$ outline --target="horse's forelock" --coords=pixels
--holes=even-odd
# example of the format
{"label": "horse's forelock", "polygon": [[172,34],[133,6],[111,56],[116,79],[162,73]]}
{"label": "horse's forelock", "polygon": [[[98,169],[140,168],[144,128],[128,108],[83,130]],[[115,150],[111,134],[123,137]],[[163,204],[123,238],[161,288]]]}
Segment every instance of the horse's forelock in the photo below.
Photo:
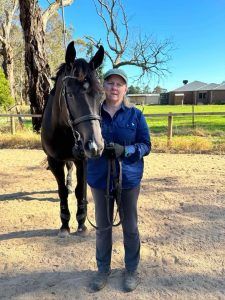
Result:
{"label": "horse's forelock", "polygon": [[[75,77],[80,81],[83,81],[87,76],[90,81],[90,83],[93,92],[101,93],[103,89],[102,88],[96,74],[95,70],[91,70],[89,65],[84,59],[80,58],[75,60],[73,66],[74,72]],[[54,78],[54,83],[55,81],[54,87],[55,89],[57,82],[58,78],[66,71],[66,63],[62,63],[58,68],[56,72],[56,76]]]}
{"label": "horse's forelock", "polygon": [[74,64],[76,71],[76,77],[77,77],[79,81],[83,81],[86,77],[87,78],[90,80],[90,84],[93,92],[98,92],[96,93],[102,92],[102,88],[96,74],[95,70],[92,70],[90,67],[89,63],[88,63],[83,59],[76,59]]}

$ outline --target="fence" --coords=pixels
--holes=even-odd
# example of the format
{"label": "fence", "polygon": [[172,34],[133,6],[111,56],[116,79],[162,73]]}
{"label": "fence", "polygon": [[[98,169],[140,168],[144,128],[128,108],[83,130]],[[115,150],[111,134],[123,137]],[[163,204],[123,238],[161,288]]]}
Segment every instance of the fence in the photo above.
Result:
{"label": "fence", "polygon": [[[143,115],[147,118],[162,117],[167,117],[168,121],[167,122],[167,145],[169,146],[171,143],[173,135],[173,117],[184,116],[192,116],[192,122],[194,126],[194,120],[195,116],[225,116],[225,112],[209,112],[189,113],[171,113],[173,112],[166,114],[165,113],[159,114],[145,114]],[[5,117],[10,118],[10,122],[11,134],[16,134],[15,118],[24,118],[28,117],[30,118],[37,117],[41,117],[41,115],[35,114],[37,115],[27,114],[0,114],[0,117]]]}

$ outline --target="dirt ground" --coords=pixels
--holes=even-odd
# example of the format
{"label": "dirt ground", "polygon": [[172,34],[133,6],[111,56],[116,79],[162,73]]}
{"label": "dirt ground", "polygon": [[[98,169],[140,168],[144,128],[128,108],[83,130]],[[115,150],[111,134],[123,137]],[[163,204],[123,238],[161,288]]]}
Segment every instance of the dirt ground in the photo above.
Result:
{"label": "dirt ground", "polygon": [[[203,155],[152,154],[145,159],[145,171],[139,201],[139,226],[141,237],[141,261],[139,271],[142,282],[134,292],[127,294],[122,291],[123,251],[121,228],[116,228],[113,233],[114,239],[112,262],[112,272],[107,287],[98,293],[90,293],[89,284],[96,268],[95,257],[95,231],[87,222],[88,234],[84,237],[76,236],[75,207],[75,197],[70,195],[71,223],[72,234],[67,238],[63,239],[56,236],[60,225],[58,196],[56,190],[56,183],[51,173],[41,166],[41,162],[45,156],[41,150],[0,150],[0,282],[0,299],[126,299],[194,299],[225,299],[225,156]],[[89,217],[93,220],[93,203],[89,192],[89,202],[88,209]]]}

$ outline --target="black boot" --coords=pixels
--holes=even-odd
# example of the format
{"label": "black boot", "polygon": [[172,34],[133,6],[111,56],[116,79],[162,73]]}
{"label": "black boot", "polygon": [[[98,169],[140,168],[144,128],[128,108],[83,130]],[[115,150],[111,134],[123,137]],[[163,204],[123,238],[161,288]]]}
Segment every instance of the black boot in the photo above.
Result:
{"label": "black boot", "polygon": [[110,272],[102,272],[98,271],[93,279],[91,283],[91,289],[94,291],[98,291],[104,288],[107,282],[108,278],[108,277],[110,274]]}
{"label": "black boot", "polygon": [[136,289],[137,286],[140,282],[140,277],[139,279],[137,271],[131,271],[125,270],[124,277],[124,291],[129,292],[130,292]]}

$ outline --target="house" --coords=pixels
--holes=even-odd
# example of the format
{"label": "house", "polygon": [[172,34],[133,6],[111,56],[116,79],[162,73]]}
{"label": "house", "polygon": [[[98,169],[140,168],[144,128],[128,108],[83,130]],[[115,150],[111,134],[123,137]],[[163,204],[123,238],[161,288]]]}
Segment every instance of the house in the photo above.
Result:
{"label": "house", "polygon": [[190,83],[185,84],[181,87],[169,92],[169,104],[181,105],[184,104],[213,104],[211,103],[225,104],[225,83],[220,84],[212,83],[208,84],[204,82],[199,81],[195,81]]}
{"label": "house", "polygon": [[145,103],[146,105],[153,104],[160,104],[160,94],[129,94],[127,95],[131,103],[136,104],[144,105]]}

